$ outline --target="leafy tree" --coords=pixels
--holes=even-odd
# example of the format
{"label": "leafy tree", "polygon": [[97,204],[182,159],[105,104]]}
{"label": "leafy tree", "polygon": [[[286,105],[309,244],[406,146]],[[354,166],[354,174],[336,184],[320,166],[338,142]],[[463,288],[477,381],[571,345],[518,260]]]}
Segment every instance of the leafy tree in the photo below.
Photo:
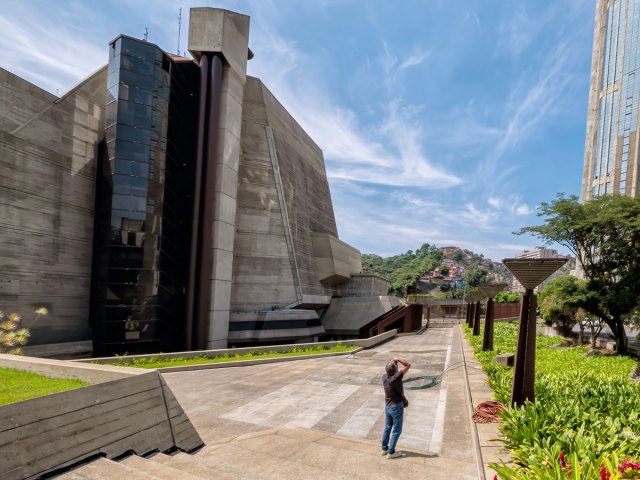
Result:
{"label": "leafy tree", "polygon": [[462,262],[462,261],[464,257],[463,253],[461,251],[457,250],[458,251],[453,252],[451,256],[452,260],[453,260],[458,263]]}
{"label": "leafy tree", "polygon": [[464,272],[463,279],[468,286],[475,287],[479,285],[479,284],[488,283],[488,271],[484,270],[477,267],[473,267]]}
{"label": "leafy tree", "polygon": [[625,317],[630,315],[640,302],[640,198],[633,198],[617,195],[610,195],[599,197],[589,202],[581,204],[576,196],[566,197],[560,193],[552,202],[540,204],[538,215],[546,217],[543,225],[523,228],[517,234],[530,233],[540,238],[547,244],[558,243],[569,249],[576,257],[581,266],[587,281],[587,289],[597,300],[584,309],[604,320],[611,330],[616,340],[618,353],[623,354],[627,352],[627,338],[624,326]]}
{"label": "leafy tree", "polygon": [[440,272],[443,276],[447,276],[449,273],[449,268],[448,266],[444,264],[439,267]]}
{"label": "leafy tree", "polygon": [[570,336],[573,328],[577,322],[577,313],[580,307],[588,306],[592,301],[592,294],[588,291],[586,282],[570,275],[563,275],[555,278],[549,281],[538,295],[538,301],[542,317],[546,320],[555,323],[560,332],[564,336]]}
{"label": "leafy tree", "polygon": [[520,303],[521,299],[521,295],[515,292],[511,292],[501,291],[494,297],[494,303]]}

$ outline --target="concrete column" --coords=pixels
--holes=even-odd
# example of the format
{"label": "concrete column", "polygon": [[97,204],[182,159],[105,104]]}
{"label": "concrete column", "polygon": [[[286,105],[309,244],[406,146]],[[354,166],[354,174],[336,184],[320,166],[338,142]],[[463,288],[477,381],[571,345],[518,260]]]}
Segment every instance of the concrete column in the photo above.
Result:
{"label": "concrete column", "polygon": [[249,17],[225,10],[213,8],[192,8],[190,15],[189,50],[197,62],[205,52],[221,53],[224,60],[218,124],[218,139],[214,165],[207,166],[215,169],[215,181],[213,187],[213,220],[210,226],[212,243],[202,247],[211,249],[209,322],[207,348],[225,348],[227,344],[231,293],[238,174],[243,93],[246,79],[246,67],[248,51]]}

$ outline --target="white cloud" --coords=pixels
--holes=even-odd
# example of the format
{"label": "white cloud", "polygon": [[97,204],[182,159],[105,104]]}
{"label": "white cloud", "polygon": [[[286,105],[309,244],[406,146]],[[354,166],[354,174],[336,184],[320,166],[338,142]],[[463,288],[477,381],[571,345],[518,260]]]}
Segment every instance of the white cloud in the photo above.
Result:
{"label": "white cloud", "polygon": [[523,216],[531,214],[532,212],[528,205],[524,204],[523,204],[516,206],[515,211],[516,215]]}
{"label": "white cloud", "polygon": [[[56,18],[45,12],[41,13],[21,5],[18,10],[12,9],[11,16],[6,13],[0,13],[0,65],[10,71],[53,93],[57,90],[65,90],[82,78],[106,63],[107,57],[107,42],[101,48],[97,46],[96,38],[89,32],[83,31],[64,23],[58,22]],[[27,24],[13,19],[30,18]],[[26,16],[21,18],[20,13]]]}
{"label": "white cloud", "polygon": [[503,201],[501,198],[494,197],[490,197],[488,200],[488,203],[493,207],[497,209],[501,208]]}
{"label": "white cloud", "polygon": [[419,51],[415,48],[413,53],[402,61],[400,63],[398,69],[404,70],[408,68],[413,66],[420,65],[426,58],[430,56],[432,50],[425,50]]}
{"label": "white cloud", "polygon": [[288,42],[263,25],[259,25],[253,33],[253,40],[256,50],[264,48],[269,51],[258,52],[250,64],[253,73],[261,77],[267,86],[322,149],[326,160],[328,177],[333,180],[340,180],[390,186],[410,186],[428,189],[444,189],[460,184],[462,180],[430,160],[423,152],[424,133],[415,118],[418,107],[392,101],[383,106],[383,115],[377,125],[363,126],[354,112],[338,104],[318,83],[313,71],[313,62],[297,49],[295,42]]}

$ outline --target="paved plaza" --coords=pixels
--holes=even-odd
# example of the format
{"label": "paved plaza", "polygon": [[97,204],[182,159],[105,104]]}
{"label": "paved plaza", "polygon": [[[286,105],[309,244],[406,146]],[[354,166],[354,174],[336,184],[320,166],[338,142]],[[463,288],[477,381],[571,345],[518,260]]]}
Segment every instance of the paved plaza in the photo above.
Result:
{"label": "paved plaza", "polygon": [[[235,452],[236,460],[249,465],[261,458],[260,453],[269,451],[269,446],[285,437],[297,439],[286,443],[286,456],[289,462],[298,460],[300,468],[314,469],[314,454],[318,447],[314,442],[332,445],[335,450],[325,460],[336,475],[350,472],[339,468],[339,463],[349,463],[339,451],[352,452],[354,460],[363,455],[370,459],[362,475],[369,478],[379,478],[377,471],[390,463],[399,475],[385,478],[445,478],[478,479],[477,455],[469,415],[469,405],[459,329],[455,327],[429,328],[423,334],[398,337],[378,347],[347,356],[240,367],[163,374],[167,382],[207,445],[204,455],[212,455],[211,449],[223,445]],[[450,373],[444,377],[442,383],[431,388],[406,392],[410,405],[405,414],[404,429],[397,448],[406,453],[406,458],[387,460],[379,456],[379,443],[384,424],[384,395],[380,380],[386,364],[394,355],[405,358],[413,364],[408,376],[438,375],[451,366]],[[252,437],[264,443],[261,449],[241,450]],[[367,464],[366,460],[360,459],[359,464]]]}

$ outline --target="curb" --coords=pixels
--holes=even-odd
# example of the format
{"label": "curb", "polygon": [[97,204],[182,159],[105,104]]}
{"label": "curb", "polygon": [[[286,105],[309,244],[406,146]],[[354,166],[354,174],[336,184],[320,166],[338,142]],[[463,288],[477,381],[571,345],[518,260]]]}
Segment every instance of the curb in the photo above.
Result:
{"label": "curb", "polygon": [[329,357],[350,355],[361,351],[365,348],[361,347],[350,351],[344,352],[326,353],[306,355],[281,357],[265,359],[247,360],[234,361],[215,363],[206,363],[202,364],[167,367],[156,368],[156,370],[162,373],[168,373],[209,369],[238,367],[265,364],[309,359],[313,359]]}
{"label": "curb", "polygon": [[483,461],[482,449],[480,443],[478,432],[477,425],[473,420],[473,402],[467,367],[466,346],[466,338],[464,338],[464,332],[462,328],[458,327],[459,338],[462,358],[463,358],[463,365],[465,385],[466,386],[468,414],[471,428],[475,454],[477,474],[479,480],[486,480],[486,468]]}
{"label": "curb", "polygon": [[[483,470],[481,479],[492,479],[496,473],[489,467],[488,463],[509,463],[511,459],[508,452],[504,447],[502,441],[503,438],[498,430],[499,423],[476,424],[471,418],[473,424],[473,428],[476,433],[476,439]],[[472,413],[473,415],[473,406],[486,401],[493,400],[493,391],[489,386],[488,378],[480,364],[475,358],[473,350],[463,331],[460,327],[460,338],[463,349],[463,355],[465,359],[464,367],[466,380],[469,390],[469,397]],[[475,377],[471,382],[469,373],[467,369],[467,362],[471,360],[477,361],[478,365],[476,371],[470,376]]]}

